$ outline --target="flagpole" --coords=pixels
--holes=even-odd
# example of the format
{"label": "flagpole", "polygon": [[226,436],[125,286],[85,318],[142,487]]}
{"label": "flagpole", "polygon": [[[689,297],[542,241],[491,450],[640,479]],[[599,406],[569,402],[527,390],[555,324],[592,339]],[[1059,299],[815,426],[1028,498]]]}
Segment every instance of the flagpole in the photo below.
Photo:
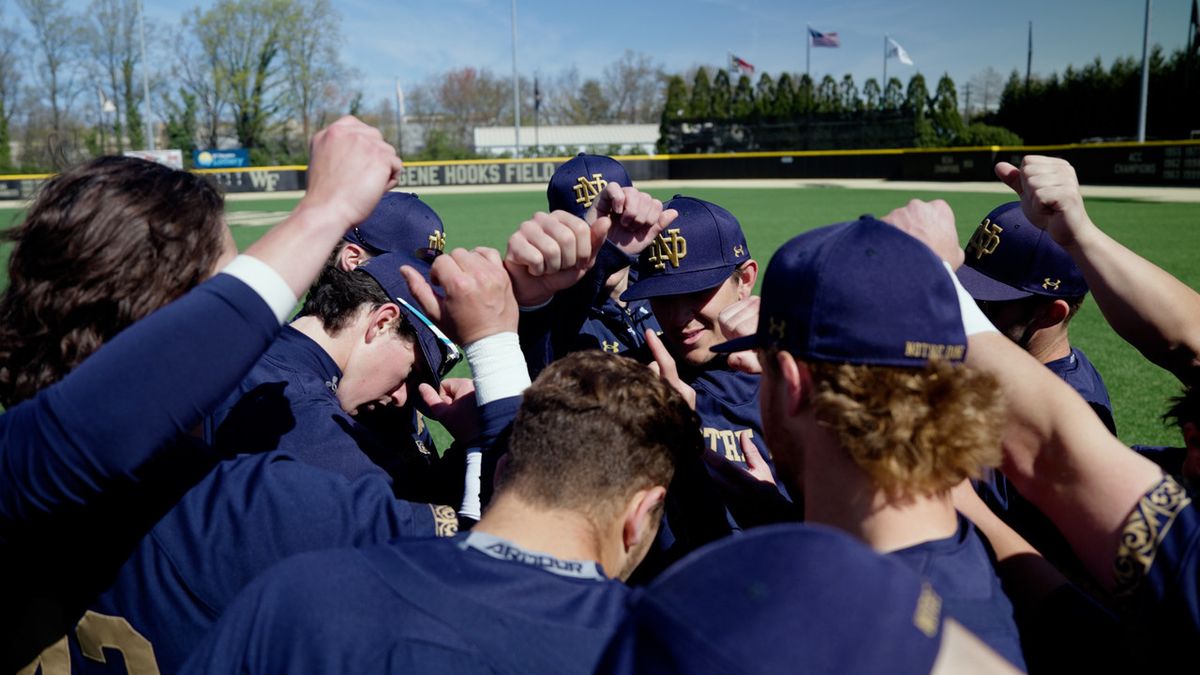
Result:
{"label": "flagpole", "polygon": [[811,82],[810,58],[812,37],[811,30],[811,25],[806,25],[806,74]]}
{"label": "flagpole", "polygon": [[1138,125],[1138,143],[1145,143],[1149,73],[1148,66],[1148,45],[1150,34],[1151,0],[1146,0],[1145,9],[1143,52]]}
{"label": "flagpole", "polygon": [[1032,21],[1029,20],[1028,29],[1027,68],[1025,82],[1026,91],[1028,91],[1030,83],[1031,75],[1032,49]]}
{"label": "flagpole", "polygon": [[888,42],[889,35],[885,34],[883,56],[883,81],[882,85],[885,90],[888,82],[887,77]]}
{"label": "flagpole", "polygon": [[512,84],[514,111],[514,156],[518,158],[521,156],[520,129],[520,113],[519,84],[517,64],[517,0],[511,0],[512,44],[512,64],[513,80]]}

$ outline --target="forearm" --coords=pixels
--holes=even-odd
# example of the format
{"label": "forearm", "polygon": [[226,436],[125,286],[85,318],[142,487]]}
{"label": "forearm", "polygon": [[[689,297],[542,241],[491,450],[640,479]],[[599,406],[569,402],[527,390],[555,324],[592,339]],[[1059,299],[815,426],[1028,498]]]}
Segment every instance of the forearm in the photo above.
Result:
{"label": "forearm", "polygon": [[1200,294],[1157,266],[1133,252],[1089,223],[1068,250],[1083,272],[1098,306],[1108,322],[1121,337],[1138,349],[1146,358],[1184,380],[1200,370]]}
{"label": "forearm", "polygon": [[302,203],[288,217],[270,230],[246,250],[245,254],[263,261],[278,273],[297,297],[302,297],[325,264],[330,254],[351,223],[347,222],[344,227],[333,226],[331,220],[339,217],[336,212],[306,205]]}

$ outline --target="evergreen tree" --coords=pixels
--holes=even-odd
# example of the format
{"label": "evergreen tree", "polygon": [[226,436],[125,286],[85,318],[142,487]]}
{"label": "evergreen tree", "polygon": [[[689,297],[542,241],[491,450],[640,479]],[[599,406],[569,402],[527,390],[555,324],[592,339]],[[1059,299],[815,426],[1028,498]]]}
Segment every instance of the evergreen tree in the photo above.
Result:
{"label": "evergreen tree", "polygon": [[731,115],[731,86],[726,69],[720,69],[714,78],[712,86],[712,117],[715,119],[729,119]]}
{"label": "evergreen tree", "polygon": [[768,117],[772,116],[772,109],[775,97],[775,91],[776,87],[772,77],[767,73],[763,72],[756,86],[755,93],[755,113],[760,117]]}
{"label": "evergreen tree", "polygon": [[683,119],[687,116],[688,100],[688,92],[687,87],[682,77],[676,75],[669,77],[662,116],[663,123]]}
{"label": "evergreen tree", "polygon": [[818,86],[815,103],[816,112],[825,113],[840,112],[842,108],[837,83],[830,75],[825,75]]}
{"label": "evergreen tree", "polygon": [[800,75],[796,89],[796,112],[803,114],[808,114],[814,110],[814,84],[811,78],[808,74]]}
{"label": "evergreen tree", "polygon": [[755,109],[755,99],[753,86],[750,77],[743,74],[739,78],[732,95],[731,106],[731,118],[737,120],[745,120],[752,116]]}
{"label": "evergreen tree", "polygon": [[697,70],[693,83],[688,109],[688,117],[697,120],[710,120],[713,116],[713,100],[712,89],[707,71],[703,66]]}
{"label": "evergreen tree", "polygon": [[962,133],[964,126],[958,107],[956,88],[949,74],[945,74],[938,80],[931,117],[933,128],[938,142],[943,145],[951,145]]}
{"label": "evergreen tree", "polygon": [[774,100],[771,107],[774,116],[784,118],[789,118],[795,114],[796,108],[796,96],[792,78],[789,73],[784,73],[776,83],[775,94]]}
{"label": "evergreen tree", "polygon": [[878,81],[872,77],[867,80],[864,84],[862,92],[863,98],[863,107],[865,111],[870,112],[879,110],[882,106],[882,93]]}

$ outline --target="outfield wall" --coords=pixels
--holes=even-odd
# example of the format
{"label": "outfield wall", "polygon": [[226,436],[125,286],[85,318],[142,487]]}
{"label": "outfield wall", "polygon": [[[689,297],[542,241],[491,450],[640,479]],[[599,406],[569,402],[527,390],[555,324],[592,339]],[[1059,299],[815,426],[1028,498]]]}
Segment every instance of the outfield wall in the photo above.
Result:
{"label": "outfield wall", "polygon": [[[1200,141],[1165,141],[1161,142],[1042,146],[779,152],[733,153],[698,155],[618,156],[634,181],[701,179],[771,179],[868,178],[910,181],[991,181],[996,161],[1018,162],[1024,154],[1047,154],[1061,157],[1073,163],[1082,184],[1181,187],[1200,187]],[[568,158],[406,162],[400,186],[414,190],[429,186],[481,186],[511,184],[546,184],[557,165]],[[255,168],[198,170],[227,193],[268,193],[306,189],[305,165]],[[33,175],[0,175],[0,200],[29,200],[49,174]]]}

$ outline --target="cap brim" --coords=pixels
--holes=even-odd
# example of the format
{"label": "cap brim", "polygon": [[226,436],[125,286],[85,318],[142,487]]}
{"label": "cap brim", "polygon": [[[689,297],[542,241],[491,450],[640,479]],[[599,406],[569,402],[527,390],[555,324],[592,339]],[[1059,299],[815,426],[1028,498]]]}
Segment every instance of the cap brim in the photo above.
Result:
{"label": "cap brim", "polygon": [[621,295],[621,300],[626,301],[656,297],[686,294],[714,288],[723,283],[738,265],[727,265],[721,267],[689,272],[654,275],[641,278]]}
{"label": "cap brim", "polygon": [[[401,253],[386,253],[373,258],[359,268],[373,277],[390,297],[401,300],[419,309],[419,305],[399,270],[402,265],[407,265],[417,270],[428,282],[430,278],[431,265],[427,262]],[[435,386],[440,385],[439,368],[442,361],[442,355],[437,336],[425,326],[423,322],[416,318],[401,303],[400,308],[417,334],[417,338],[430,380]]]}
{"label": "cap brim", "polygon": [[710,347],[710,351],[717,353],[731,353],[756,349],[759,345],[758,337],[757,333],[737,338]]}
{"label": "cap brim", "polygon": [[998,281],[967,265],[961,265],[956,272],[958,279],[974,300],[981,301],[994,302],[1016,300],[1029,297],[1034,294]]}

